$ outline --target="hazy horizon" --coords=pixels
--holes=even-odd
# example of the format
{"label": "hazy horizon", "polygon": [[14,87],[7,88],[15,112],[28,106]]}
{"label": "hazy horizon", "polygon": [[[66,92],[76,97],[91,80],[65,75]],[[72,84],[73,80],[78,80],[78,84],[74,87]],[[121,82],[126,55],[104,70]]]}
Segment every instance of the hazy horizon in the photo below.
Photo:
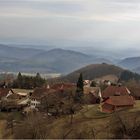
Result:
{"label": "hazy horizon", "polygon": [[0,0],[0,43],[9,44],[29,44],[40,45],[53,46],[59,48],[79,47],[90,47],[96,48],[100,50],[109,50],[116,51],[127,50],[131,52],[134,50],[138,51],[139,49],[140,42],[139,38],[140,34],[140,0],[76,0],[14,0]]}

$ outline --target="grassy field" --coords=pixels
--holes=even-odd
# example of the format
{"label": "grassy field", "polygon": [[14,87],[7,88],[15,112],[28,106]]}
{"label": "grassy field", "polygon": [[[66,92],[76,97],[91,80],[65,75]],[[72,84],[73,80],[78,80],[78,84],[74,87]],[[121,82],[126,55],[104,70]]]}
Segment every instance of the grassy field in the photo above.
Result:
{"label": "grassy field", "polygon": [[[75,139],[82,138],[87,139],[89,138],[94,139],[92,138],[101,139],[114,138],[113,128],[114,130],[116,126],[114,119],[115,118],[114,113],[109,114],[100,112],[99,107],[99,105],[85,105],[82,110],[78,112],[73,116],[73,121],[71,125],[70,121],[70,117],[72,116],[64,116],[60,118],[55,119],[48,127],[49,127],[49,131],[48,138],[55,139],[61,139],[65,138],[70,139],[74,138]],[[134,118],[135,120],[135,115],[140,113],[140,101],[136,101],[134,108],[128,109],[122,110],[124,111],[120,111],[117,113],[121,114],[123,119],[133,123]],[[0,113],[0,138],[2,138],[2,134],[5,126],[5,119],[6,119],[8,115],[12,115],[13,116],[15,120],[19,121],[22,120],[22,117],[20,113],[18,112],[14,112],[9,114],[3,113]],[[138,118],[139,120],[140,122],[140,118]],[[13,137],[11,136],[10,136],[8,137]]]}
{"label": "grassy field", "polygon": [[13,135],[11,133],[11,129],[6,127],[7,125],[7,120],[9,120],[11,118],[15,120],[15,121],[19,121],[23,120],[23,116],[22,116],[21,112],[0,112],[0,139],[4,139],[2,138],[8,139],[12,139],[13,137]]}
{"label": "grassy field", "polygon": [[[53,128],[50,133],[50,137],[55,139],[56,138],[61,138],[66,135],[68,136],[66,138],[95,138],[100,139],[113,138],[114,135],[111,129],[114,129],[115,125],[112,121],[114,117],[114,113],[110,114],[100,112],[99,109],[99,105],[91,105],[89,106],[84,106],[84,108],[79,112],[74,115],[73,123],[71,125],[70,122],[70,116],[68,116],[59,120],[57,120],[52,124],[51,128]],[[140,101],[136,101],[135,107],[131,109],[127,109],[119,112],[117,112],[122,114],[124,121],[126,117],[129,121],[131,121],[132,118],[132,122],[135,115],[136,114],[140,113]],[[108,133],[109,132],[111,133]],[[67,134],[68,132],[68,135]]]}

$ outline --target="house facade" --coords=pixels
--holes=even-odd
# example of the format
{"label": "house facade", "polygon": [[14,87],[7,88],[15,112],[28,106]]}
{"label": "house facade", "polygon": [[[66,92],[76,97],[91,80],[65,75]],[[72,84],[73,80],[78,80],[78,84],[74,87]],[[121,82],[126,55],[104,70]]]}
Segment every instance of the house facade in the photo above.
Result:
{"label": "house facade", "polygon": [[84,94],[87,98],[88,99],[88,103],[93,104],[95,104],[100,103],[101,99],[101,91],[100,87],[92,87],[84,86]]}

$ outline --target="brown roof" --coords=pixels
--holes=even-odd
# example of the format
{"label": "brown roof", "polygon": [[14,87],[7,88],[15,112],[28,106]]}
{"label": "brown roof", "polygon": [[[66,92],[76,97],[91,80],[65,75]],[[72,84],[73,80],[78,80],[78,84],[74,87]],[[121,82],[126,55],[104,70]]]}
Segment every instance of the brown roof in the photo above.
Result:
{"label": "brown roof", "polygon": [[118,95],[129,95],[130,93],[128,89],[126,87],[122,86],[108,86],[102,93],[102,97],[105,98],[107,98],[111,96]]}
{"label": "brown roof", "polygon": [[46,94],[50,94],[58,92],[57,91],[53,89],[41,88],[36,88],[33,92],[31,96],[31,98],[40,99],[46,95]]}
{"label": "brown roof", "polygon": [[76,85],[72,83],[58,83],[51,86],[52,89],[60,90],[59,89],[61,90],[62,89],[67,89],[71,88],[76,87]]}
{"label": "brown roof", "polygon": [[134,105],[135,101],[134,103],[134,98],[132,96],[126,95],[124,96],[110,96],[109,99],[106,100],[105,103],[116,106],[121,106]]}

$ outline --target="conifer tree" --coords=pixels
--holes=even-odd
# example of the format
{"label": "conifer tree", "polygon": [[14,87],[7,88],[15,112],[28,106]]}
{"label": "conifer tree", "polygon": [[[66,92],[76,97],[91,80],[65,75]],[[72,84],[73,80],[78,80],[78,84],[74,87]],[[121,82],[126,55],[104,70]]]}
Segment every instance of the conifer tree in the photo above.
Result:
{"label": "conifer tree", "polygon": [[83,93],[83,86],[84,88],[83,80],[83,76],[81,72],[78,80],[77,83],[77,89],[78,91],[82,91]]}
{"label": "conifer tree", "polygon": [[83,87],[84,89],[83,78],[82,74],[81,72],[77,82],[77,88],[75,96],[75,100],[79,102],[81,102],[81,98],[83,95],[83,89],[84,91]]}
{"label": "conifer tree", "polygon": [[22,88],[23,80],[23,78],[20,72],[19,71],[17,78],[17,82],[18,88]]}

